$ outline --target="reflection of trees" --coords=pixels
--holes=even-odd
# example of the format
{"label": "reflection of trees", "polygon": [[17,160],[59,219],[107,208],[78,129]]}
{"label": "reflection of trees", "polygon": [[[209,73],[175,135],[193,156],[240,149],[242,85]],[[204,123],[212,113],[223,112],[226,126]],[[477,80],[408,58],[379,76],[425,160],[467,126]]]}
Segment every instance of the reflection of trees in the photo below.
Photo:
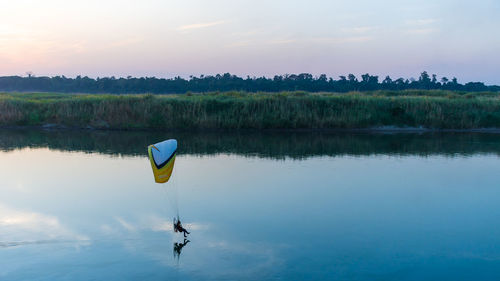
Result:
{"label": "reflection of trees", "polygon": [[476,153],[489,153],[500,154],[500,134],[474,133],[396,133],[392,134],[380,133],[330,132],[284,132],[276,131],[258,132],[254,131],[224,132],[165,132],[131,131],[39,130],[1,130],[0,137],[0,149],[5,151],[29,147],[47,147],[51,149],[74,151],[93,152],[115,155],[146,155],[146,149],[147,145],[169,138],[175,138],[179,140],[179,154],[209,155],[220,153],[230,153],[242,155],[279,159],[287,157],[299,159],[314,156],[369,155],[374,154],[397,155],[470,155]]}

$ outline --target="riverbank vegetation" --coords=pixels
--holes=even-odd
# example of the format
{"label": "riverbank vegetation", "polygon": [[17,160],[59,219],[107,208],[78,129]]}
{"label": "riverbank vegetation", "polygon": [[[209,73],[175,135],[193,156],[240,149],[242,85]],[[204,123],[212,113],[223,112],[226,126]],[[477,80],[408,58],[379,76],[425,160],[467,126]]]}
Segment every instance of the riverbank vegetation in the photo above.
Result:
{"label": "riverbank vegetation", "polygon": [[350,129],[384,127],[384,126],[441,129],[459,129],[500,128],[500,94],[496,92],[462,92],[435,90],[408,90],[404,91],[380,91],[337,93],[324,92],[312,93],[299,91],[271,93],[262,92],[254,93],[231,91],[232,92],[176,95],[116,95],[37,93],[8,93],[0,94],[0,126],[59,126],[107,129],[298,129]]}

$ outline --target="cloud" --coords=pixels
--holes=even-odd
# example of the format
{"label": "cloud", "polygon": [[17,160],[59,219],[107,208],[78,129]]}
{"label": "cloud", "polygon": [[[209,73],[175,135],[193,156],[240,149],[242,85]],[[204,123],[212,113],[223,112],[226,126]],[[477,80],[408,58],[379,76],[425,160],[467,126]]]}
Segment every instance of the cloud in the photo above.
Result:
{"label": "cloud", "polygon": [[267,43],[273,45],[280,44],[288,44],[297,42],[297,40],[293,39],[275,39],[277,40],[272,40]]}
{"label": "cloud", "polygon": [[180,31],[184,31],[198,29],[210,27],[227,23],[227,21],[221,20],[222,21],[218,21],[203,23],[192,24],[180,26],[177,29]]}
{"label": "cloud", "polygon": [[321,43],[339,44],[352,43],[360,43],[369,41],[373,39],[373,37],[371,36],[353,36],[349,37],[324,37],[312,38],[311,41]]}
{"label": "cloud", "polygon": [[439,31],[439,29],[435,27],[434,23],[438,22],[438,19],[428,18],[424,19],[420,19],[406,20],[405,23],[408,27],[409,29],[406,30],[406,33],[416,35],[426,35],[434,33],[438,31]]}
{"label": "cloud", "polygon": [[376,26],[361,26],[357,27],[350,27],[342,28],[341,31],[347,33],[365,33],[373,31],[378,29],[380,27]]}
{"label": "cloud", "polygon": [[285,38],[281,39],[277,39],[261,42],[247,40],[245,41],[239,41],[226,45],[226,47],[231,48],[243,47],[252,46],[263,46],[276,45],[299,44],[340,44],[357,43],[361,43],[373,40],[373,36],[348,36],[344,37],[320,37],[306,38],[301,40],[293,39],[287,39]]}
{"label": "cloud", "polygon": [[231,43],[227,45],[225,46],[229,48],[240,47],[246,47],[251,45],[252,43],[252,41],[248,40],[244,40],[246,41],[237,41],[233,43]]}
{"label": "cloud", "polygon": [[365,42],[369,41],[373,39],[373,37],[369,36],[356,36],[354,37],[338,38],[337,42],[340,43],[358,43]]}
{"label": "cloud", "polygon": [[127,38],[119,40],[112,42],[107,46],[105,47],[112,48],[118,48],[125,47],[139,43],[143,42],[144,40],[143,38],[139,37],[129,37],[131,38]]}
{"label": "cloud", "polygon": [[406,20],[405,23],[407,25],[416,25],[420,26],[425,25],[430,25],[438,21],[436,20],[438,19],[428,18],[426,19],[420,19]]}
{"label": "cloud", "polygon": [[241,32],[235,32],[231,33],[231,36],[242,37],[254,36],[255,35],[264,33],[264,31],[262,30],[256,29],[252,29],[254,30],[250,30]]}
{"label": "cloud", "polygon": [[433,28],[418,28],[414,29],[411,29],[407,30],[408,33],[413,34],[425,35],[433,33],[438,31],[437,29]]}
{"label": "cloud", "polygon": [[124,220],[123,218],[118,217],[114,219],[124,228],[131,232],[136,231],[136,227],[130,223]]}

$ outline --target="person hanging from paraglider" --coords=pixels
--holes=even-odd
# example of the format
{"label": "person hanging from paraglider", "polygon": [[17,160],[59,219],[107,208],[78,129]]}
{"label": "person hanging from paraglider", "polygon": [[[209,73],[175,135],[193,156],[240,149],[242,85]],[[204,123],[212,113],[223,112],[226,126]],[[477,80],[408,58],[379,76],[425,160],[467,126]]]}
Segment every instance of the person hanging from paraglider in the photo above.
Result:
{"label": "person hanging from paraglider", "polygon": [[178,232],[183,233],[184,237],[186,237],[190,234],[182,225],[180,221],[179,217],[175,218],[174,219],[174,232]]}

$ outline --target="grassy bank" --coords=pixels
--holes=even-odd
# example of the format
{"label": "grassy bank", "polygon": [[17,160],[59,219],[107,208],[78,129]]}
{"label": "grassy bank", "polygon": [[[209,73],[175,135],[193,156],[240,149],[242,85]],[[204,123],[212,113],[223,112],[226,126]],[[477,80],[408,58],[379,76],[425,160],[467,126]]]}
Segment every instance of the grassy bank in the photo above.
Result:
{"label": "grassy bank", "polygon": [[307,93],[303,92],[257,93],[234,92],[178,95],[91,95],[69,94],[9,93],[0,94],[0,126],[35,126],[47,124],[55,124],[73,127],[84,127],[126,129],[142,128],[157,129],[340,129],[367,128],[385,126],[434,128],[443,129],[500,128],[500,93],[467,93],[443,91],[377,91],[365,93]]}

